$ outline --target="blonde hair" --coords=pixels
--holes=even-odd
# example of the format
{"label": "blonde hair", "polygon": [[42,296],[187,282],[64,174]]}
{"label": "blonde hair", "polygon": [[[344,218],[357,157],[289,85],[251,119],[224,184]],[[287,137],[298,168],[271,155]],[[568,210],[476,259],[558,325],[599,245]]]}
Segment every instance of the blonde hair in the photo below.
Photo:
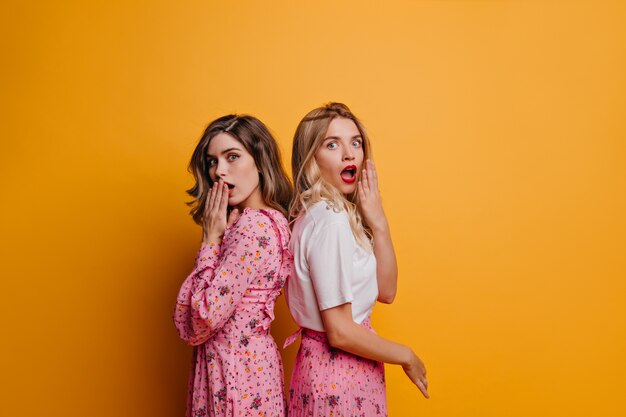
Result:
{"label": "blonde hair", "polygon": [[367,250],[372,250],[371,231],[362,218],[358,210],[358,197],[357,188],[351,195],[345,196],[336,188],[323,179],[315,158],[315,154],[322,145],[331,121],[336,118],[345,118],[353,121],[362,137],[364,160],[371,158],[370,143],[364,126],[345,104],[331,102],[308,113],[300,122],[295,132],[292,153],[292,173],[294,181],[294,195],[289,208],[289,217],[291,222],[314,204],[322,200],[327,200],[330,207],[336,211],[346,210],[352,231],[358,244]]}

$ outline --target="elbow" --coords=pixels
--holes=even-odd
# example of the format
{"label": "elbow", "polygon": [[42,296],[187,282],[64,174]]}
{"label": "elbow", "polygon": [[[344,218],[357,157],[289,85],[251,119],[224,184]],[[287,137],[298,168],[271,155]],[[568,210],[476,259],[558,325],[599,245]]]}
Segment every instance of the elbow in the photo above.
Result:
{"label": "elbow", "polygon": [[209,339],[207,338],[193,338],[191,339],[185,340],[186,344],[189,346],[193,347],[198,346],[204,343]]}
{"label": "elbow", "polygon": [[191,329],[187,329],[183,332],[179,332],[179,337],[189,346],[196,346],[200,345],[204,343],[211,338],[212,334],[207,331],[202,331],[198,332]]}
{"label": "elbow", "polygon": [[332,347],[337,349],[346,350],[347,343],[348,339],[346,332],[345,332],[340,329],[331,329],[326,332],[328,342]]}
{"label": "elbow", "polygon": [[377,299],[377,301],[385,304],[390,304],[395,300],[396,292],[394,291],[392,292],[384,293],[380,293]]}

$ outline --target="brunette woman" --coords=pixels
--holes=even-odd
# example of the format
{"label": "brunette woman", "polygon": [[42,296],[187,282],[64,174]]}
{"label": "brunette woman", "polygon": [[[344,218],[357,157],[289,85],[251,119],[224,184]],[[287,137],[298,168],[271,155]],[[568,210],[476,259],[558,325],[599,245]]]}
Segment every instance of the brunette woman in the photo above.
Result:
{"label": "brunette woman", "polygon": [[218,118],[207,127],[194,152],[189,167],[197,182],[188,192],[193,198],[191,214],[194,220],[203,227],[202,243],[192,272],[183,283],[177,298],[174,321],[181,338],[195,347],[188,391],[187,416],[285,416],[282,361],[269,329],[274,316],[274,304],[291,269],[292,261],[287,249],[290,233],[285,215],[292,193],[291,185],[281,165],[277,144],[265,125],[255,117],[231,115]]}

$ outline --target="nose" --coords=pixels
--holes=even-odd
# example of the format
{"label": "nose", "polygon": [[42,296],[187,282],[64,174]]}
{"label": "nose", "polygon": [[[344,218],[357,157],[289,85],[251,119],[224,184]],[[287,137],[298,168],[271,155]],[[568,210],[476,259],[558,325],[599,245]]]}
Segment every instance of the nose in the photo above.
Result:
{"label": "nose", "polygon": [[343,161],[350,161],[355,159],[354,153],[351,147],[344,147],[343,157]]}
{"label": "nose", "polygon": [[221,178],[225,176],[226,174],[227,168],[227,164],[225,163],[220,163],[220,161],[217,161],[215,169],[215,175],[217,178]]}

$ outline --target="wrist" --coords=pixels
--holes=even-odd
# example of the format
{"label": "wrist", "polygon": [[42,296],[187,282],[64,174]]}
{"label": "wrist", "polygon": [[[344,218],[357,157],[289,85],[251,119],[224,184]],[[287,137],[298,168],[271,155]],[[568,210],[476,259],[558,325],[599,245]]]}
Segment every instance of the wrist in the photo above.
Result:
{"label": "wrist", "polygon": [[403,367],[407,367],[413,364],[415,361],[416,356],[410,347],[406,346],[404,346],[405,350],[403,359],[401,364]]}
{"label": "wrist", "polygon": [[207,234],[203,235],[203,242],[201,243],[208,245],[213,244],[217,245],[221,244],[221,235],[213,234]]}
{"label": "wrist", "polygon": [[368,224],[373,234],[379,234],[388,233],[389,231],[389,226],[387,221],[386,218],[381,219],[383,220],[379,220],[370,224]]}

